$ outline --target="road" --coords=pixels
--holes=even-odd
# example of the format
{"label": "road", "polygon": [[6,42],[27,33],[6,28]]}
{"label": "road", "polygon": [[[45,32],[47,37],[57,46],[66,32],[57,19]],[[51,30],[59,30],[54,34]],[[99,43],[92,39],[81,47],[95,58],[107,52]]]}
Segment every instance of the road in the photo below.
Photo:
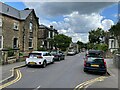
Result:
{"label": "road", "polygon": [[32,88],[32,90],[39,88],[74,88],[81,83],[86,81],[92,79],[99,77],[101,75],[92,74],[88,73],[84,73],[83,68],[83,63],[84,53],[79,53],[81,54],[78,54],[74,56],[66,56],[65,60],[55,62],[54,64],[50,65],[49,64],[46,68],[34,67],[28,68],[30,67],[24,67],[20,69],[21,73],[22,73],[22,77],[21,80],[5,88]]}

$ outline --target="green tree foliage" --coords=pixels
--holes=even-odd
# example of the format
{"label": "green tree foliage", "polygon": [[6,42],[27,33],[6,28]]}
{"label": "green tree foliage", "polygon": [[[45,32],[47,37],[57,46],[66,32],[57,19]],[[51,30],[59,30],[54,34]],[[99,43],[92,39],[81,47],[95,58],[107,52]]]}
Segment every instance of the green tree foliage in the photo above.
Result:
{"label": "green tree foliage", "polygon": [[63,34],[58,34],[60,35],[56,35],[53,40],[54,46],[57,48],[59,48],[64,51],[68,48],[66,47],[69,47],[69,45],[72,41],[72,38],[67,36]]}
{"label": "green tree foliage", "polygon": [[77,41],[78,46],[79,44],[79,49],[84,48],[84,43],[80,41]]}
{"label": "green tree foliage", "polygon": [[92,43],[97,44],[95,43],[100,44],[101,40],[101,38],[102,40],[105,35],[104,29],[103,31],[101,28],[97,28],[96,30],[91,30],[89,33],[89,42]]}
{"label": "green tree foliage", "polygon": [[95,46],[97,47],[94,49],[106,51],[108,50],[108,45],[106,44],[96,44]]}
{"label": "green tree foliage", "polygon": [[112,26],[109,30],[112,35],[117,38],[119,46],[120,48],[120,22],[116,23],[118,24]]}

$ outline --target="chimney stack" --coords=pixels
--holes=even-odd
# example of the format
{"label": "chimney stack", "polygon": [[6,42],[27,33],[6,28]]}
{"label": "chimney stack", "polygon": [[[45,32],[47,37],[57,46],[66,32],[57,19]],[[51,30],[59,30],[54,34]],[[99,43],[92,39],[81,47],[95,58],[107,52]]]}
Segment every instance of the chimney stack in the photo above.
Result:
{"label": "chimney stack", "polygon": [[50,29],[54,30],[53,29],[53,26],[51,24]]}

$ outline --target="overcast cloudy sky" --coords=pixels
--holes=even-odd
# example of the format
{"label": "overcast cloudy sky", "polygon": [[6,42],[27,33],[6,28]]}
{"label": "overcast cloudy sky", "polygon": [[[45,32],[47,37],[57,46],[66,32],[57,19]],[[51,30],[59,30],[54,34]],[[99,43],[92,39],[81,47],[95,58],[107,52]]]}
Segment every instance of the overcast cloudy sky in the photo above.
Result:
{"label": "overcast cloudy sky", "polygon": [[[18,9],[21,10],[27,7],[35,9],[35,11],[39,19],[40,24],[43,24],[47,26],[53,25],[59,32],[60,33],[67,35],[71,37],[72,37],[73,42],[80,41],[84,42],[88,42],[88,32],[93,29],[95,29],[99,27],[104,29],[106,31],[112,26],[110,25],[114,25],[117,21],[118,4],[114,2],[26,2],[22,1],[18,2],[5,2],[4,0],[2,1],[9,5]],[[32,1],[34,0],[30,0]],[[57,0],[53,0],[55,1]]]}

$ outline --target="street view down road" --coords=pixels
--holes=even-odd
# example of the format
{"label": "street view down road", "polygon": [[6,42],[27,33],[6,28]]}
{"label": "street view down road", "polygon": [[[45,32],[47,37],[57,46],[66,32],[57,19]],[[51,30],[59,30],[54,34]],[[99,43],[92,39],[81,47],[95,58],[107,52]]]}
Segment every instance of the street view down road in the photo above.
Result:
{"label": "street view down road", "polygon": [[84,90],[105,90],[117,90],[120,88],[119,83],[120,57],[120,0],[97,0],[99,1],[87,0],[0,0],[0,47],[0,89],[7,90],[30,90],[52,89]]}
{"label": "street view down road", "polygon": [[84,53],[80,53],[74,56],[66,56],[65,60],[60,61],[56,61],[53,65],[49,65],[45,68],[37,67],[24,67],[20,69],[21,73],[22,73],[22,77],[20,81],[16,82],[16,83],[11,85],[5,88],[34,88],[32,89],[41,88],[74,88],[81,83],[101,76],[100,74],[86,73],[83,71],[84,62],[82,61],[85,59],[83,59],[85,55]]}

